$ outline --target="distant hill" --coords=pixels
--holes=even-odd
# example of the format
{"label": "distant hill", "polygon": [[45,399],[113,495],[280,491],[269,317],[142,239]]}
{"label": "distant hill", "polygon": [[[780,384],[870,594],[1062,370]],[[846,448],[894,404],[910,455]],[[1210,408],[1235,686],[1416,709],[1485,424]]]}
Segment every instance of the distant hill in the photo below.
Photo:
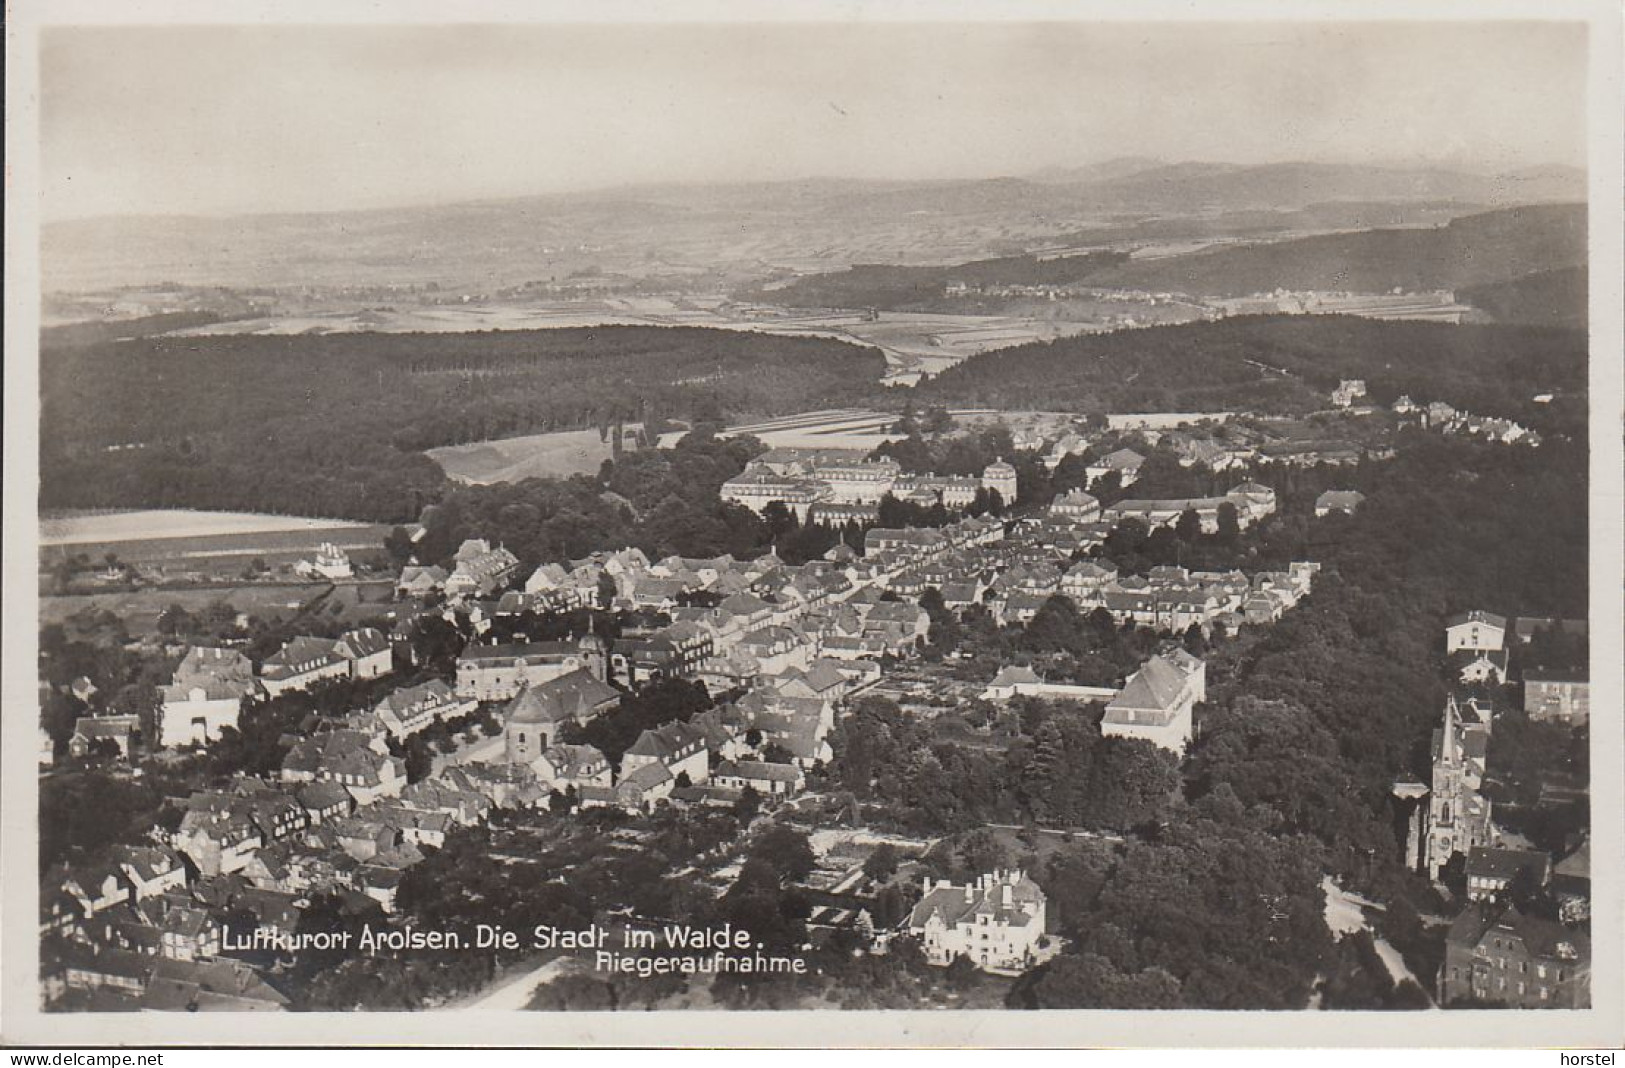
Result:
{"label": "distant hill", "polygon": [[731,280],[758,280],[779,267],[840,269],[855,263],[939,263],[988,258],[1066,234],[1144,221],[1148,216],[1194,218],[1240,212],[1293,212],[1335,201],[1446,204],[1466,209],[1584,199],[1583,175],[1560,167],[1507,175],[1324,164],[1239,165],[1125,160],[1028,177],[927,181],[890,181],[820,178],[786,182],[662,185],[385,210],[229,217],[115,217],[51,222],[42,229],[42,265],[46,291],[157,284],[252,286],[322,284],[360,286],[434,282],[490,288],[561,277],[583,268],[650,278],[665,272],[701,273]]}
{"label": "distant hill", "polygon": [[1528,416],[1535,392],[1561,390],[1584,396],[1588,358],[1584,335],[1574,331],[1493,325],[1466,326],[1421,322],[1387,322],[1340,316],[1259,316],[1075,337],[980,354],[915,387],[918,403],[1088,412],[1252,410],[1298,414],[1326,408],[1329,391],[1343,378],[1364,378],[1375,401],[1390,402],[1403,392],[1419,399],[1442,399],[1484,414]]}
{"label": "distant hill", "polygon": [[1583,328],[1588,325],[1588,270],[1582,266],[1532,273],[1510,281],[1463,288],[1456,291],[1457,299],[1484,311],[1499,322],[1543,326]]}
{"label": "distant hill", "polygon": [[1224,248],[1183,255],[1133,261],[1095,277],[1099,284],[1155,291],[1174,291],[1199,296],[1240,296],[1282,288],[1364,292],[1449,289],[1509,281],[1532,273],[1584,265],[1587,254],[1586,211],[1582,204],[1557,204],[1519,207],[1458,218],[1441,227],[1373,230]]}

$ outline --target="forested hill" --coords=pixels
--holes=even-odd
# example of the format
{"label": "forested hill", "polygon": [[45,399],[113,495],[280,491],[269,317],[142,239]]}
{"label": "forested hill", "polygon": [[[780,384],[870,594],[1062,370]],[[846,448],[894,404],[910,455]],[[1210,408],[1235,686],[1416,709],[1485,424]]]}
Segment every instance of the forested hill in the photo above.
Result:
{"label": "forested hill", "polygon": [[1585,329],[1588,324],[1588,269],[1582,266],[1535,273],[1510,281],[1466,288],[1457,291],[1458,299],[1486,312],[1499,322]]}
{"label": "forested hill", "polygon": [[1389,403],[1403,392],[1422,402],[1439,399],[1478,413],[1511,417],[1530,414],[1535,393],[1557,390],[1583,393],[1587,383],[1586,337],[1578,331],[1507,326],[1459,326],[1439,323],[1378,321],[1344,316],[1258,316],[1069,338],[980,354],[917,386],[914,394],[924,403],[1097,412],[1247,410],[1299,413],[1328,407],[1327,395],[1341,378],[1365,378],[1374,403]]}
{"label": "forested hill", "polygon": [[872,307],[893,310],[922,310],[940,307],[946,284],[991,285],[1055,285],[1092,284],[1091,280],[1110,268],[1127,263],[1128,253],[1103,250],[1080,255],[1042,259],[1035,256],[1011,256],[947,265],[914,266],[885,264],[858,264],[844,271],[811,275],[782,287],[748,293],[752,298],[793,307]]}
{"label": "forested hill", "polygon": [[1586,207],[1580,203],[1520,207],[1457,218],[1443,227],[1375,230],[1317,236],[1130,262],[1095,275],[1090,284],[1203,296],[1241,296],[1283,289],[1364,292],[1384,292],[1397,287],[1408,291],[1447,290],[1507,281],[1538,272],[1585,265],[1587,257]]}
{"label": "forested hill", "polygon": [[435,446],[562,429],[582,429],[621,420],[769,415],[847,403],[865,394],[884,368],[880,352],[832,340],[690,328],[606,327],[599,328],[452,334],[336,334],[317,336],[158,337],[42,349],[42,508],[167,507],[220,508],[386,521],[409,520],[444,491],[444,475],[421,451]]}

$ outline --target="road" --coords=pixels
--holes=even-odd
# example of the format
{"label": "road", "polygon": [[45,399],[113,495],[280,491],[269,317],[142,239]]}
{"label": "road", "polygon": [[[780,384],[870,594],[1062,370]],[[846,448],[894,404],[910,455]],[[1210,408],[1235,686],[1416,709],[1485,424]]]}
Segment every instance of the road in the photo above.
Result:
{"label": "road", "polygon": [[1077,828],[1025,828],[1020,825],[1010,825],[988,824],[990,828],[1016,831],[1029,830],[1037,834],[1069,838],[1075,836],[1117,842],[1121,842],[1125,839],[1120,835]]}
{"label": "road", "polygon": [[558,956],[507,981],[472,1000],[460,1001],[444,1008],[450,1011],[523,1011],[538,986],[562,975],[568,968],[571,958],[567,956]]}

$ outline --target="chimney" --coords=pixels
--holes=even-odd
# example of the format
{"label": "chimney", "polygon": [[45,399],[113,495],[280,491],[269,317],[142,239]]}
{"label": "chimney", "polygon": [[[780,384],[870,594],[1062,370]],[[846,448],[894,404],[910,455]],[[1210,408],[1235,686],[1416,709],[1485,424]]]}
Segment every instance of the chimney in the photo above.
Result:
{"label": "chimney", "polygon": [[1012,897],[1012,890],[1011,886],[1008,882],[1002,885],[1001,892],[1001,904],[1005,907],[1009,907],[1013,904]]}
{"label": "chimney", "polygon": [[965,887],[965,900],[968,904],[974,901],[976,887],[972,884],[968,883]]}

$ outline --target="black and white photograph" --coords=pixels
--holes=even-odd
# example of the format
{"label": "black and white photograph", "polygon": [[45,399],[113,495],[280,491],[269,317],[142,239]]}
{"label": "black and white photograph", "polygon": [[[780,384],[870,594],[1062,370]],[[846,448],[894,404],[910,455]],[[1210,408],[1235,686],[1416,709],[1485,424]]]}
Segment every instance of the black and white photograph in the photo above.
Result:
{"label": "black and white photograph", "polygon": [[191,7],[122,20],[113,5],[35,5],[7,46],[27,163],[8,167],[7,214],[29,228],[8,250],[7,334],[5,973],[7,1040],[300,1041],[345,1033],[552,1045],[647,1025],[686,1045],[766,1027],[754,1044],[932,1043],[933,1028],[989,1020],[977,1043],[1087,1043],[1134,1019],[1120,1045],[1186,1041],[1156,1021],[1284,1019],[1295,1042],[1620,1041],[1621,469],[1617,147],[1619,12],[1604,5],[1402,10],[1063,7],[795,6],[795,18],[638,6],[425,14],[417,5]]}

